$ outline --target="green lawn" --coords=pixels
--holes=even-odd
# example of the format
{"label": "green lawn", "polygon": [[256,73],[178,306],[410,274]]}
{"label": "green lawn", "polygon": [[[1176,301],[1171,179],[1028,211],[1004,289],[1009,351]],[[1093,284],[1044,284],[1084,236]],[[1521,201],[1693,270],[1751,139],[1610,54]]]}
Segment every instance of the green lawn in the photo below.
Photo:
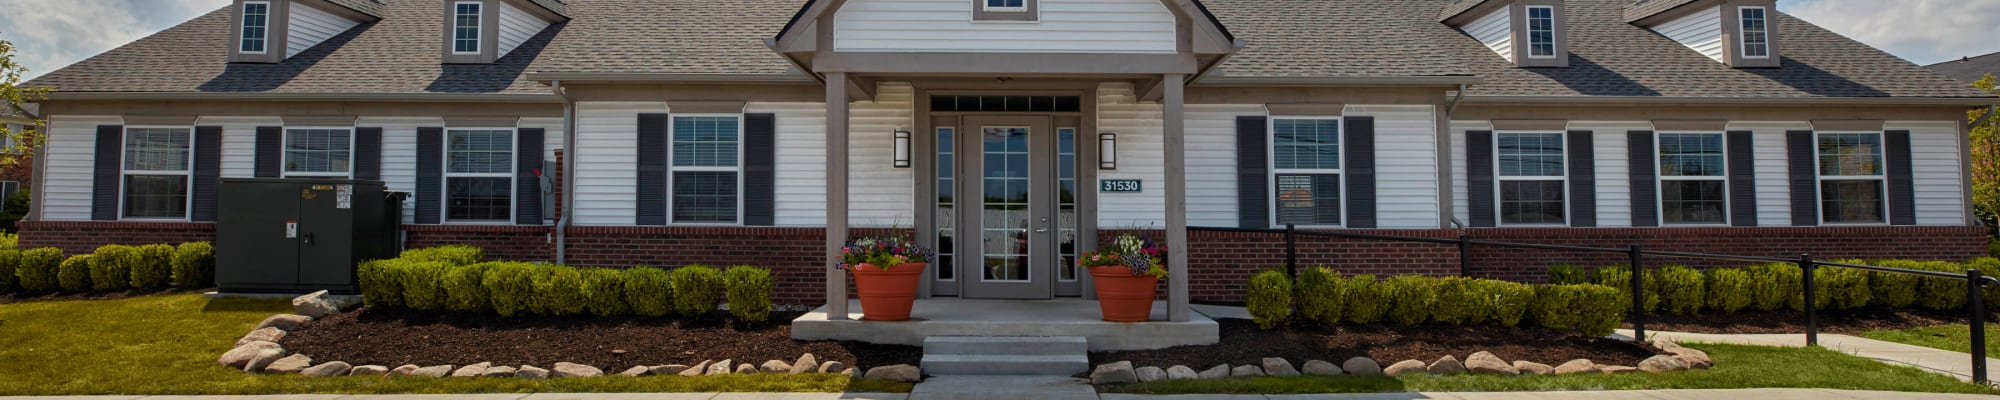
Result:
{"label": "green lawn", "polygon": [[1277,377],[1163,381],[1112,387],[1110,391],[1128,393],[1351,393],[1397,391],[1521,391],[1757,388],[1809,388],[1958,393],[2000,393],[1992,388],[1961,382],[1953,378],[1903,366],[1894,366],[1822,349],[1788,349],[1752,346],[1702,344],[1689,346],[1704,350],[1717,360],[1714,369],[1660,374],[1533,376],[1511,377],[1468,375],[1441,377],[1424,376],[1399,378],[1319,377]]}
{"label": "green lawn", "polygon": [[0,304],[0,395],[360,393],[587,392],[654,392],[769,391],[773,392],[908,391],[911,385],[857,380],[834,374],[784,375],[737,375],[691,378],[677,376],[578,378],[542,380],[506,379],[446,379],[403,377],[306,378],[294,375],[250,375],[218,365],[215,359],[239,337],[268,315],[291,310],[288,301],[232,299],[210,301],[198,294],[174,294],[110,300],[66,300]]}
{"label": "green lawn", "polygon": [[[1860,336],[1867,338],[1959,352],[1969,353],[1971,349],[1970,329],[1967,324],[1948,324],[1944,325],[1896,330],[1883,330],[1862,332]],[[1989,357],[2000,356],[2000,323],[1988,322],[1986,326],[1986,349]]]}

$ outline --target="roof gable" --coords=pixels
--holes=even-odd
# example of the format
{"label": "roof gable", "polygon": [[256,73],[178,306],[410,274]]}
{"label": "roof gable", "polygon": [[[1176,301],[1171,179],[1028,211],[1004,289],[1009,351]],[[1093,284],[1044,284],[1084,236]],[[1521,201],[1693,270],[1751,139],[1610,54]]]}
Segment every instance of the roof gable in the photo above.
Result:
{"label": "roof gable", "polygon": [[1933,64],[1925,67],[1931,70],[1960,81],[1967,82],[1974,82],[1989,74],[2000,76],[2000,53],[1993,53],[1980,56],[1970,57]]}

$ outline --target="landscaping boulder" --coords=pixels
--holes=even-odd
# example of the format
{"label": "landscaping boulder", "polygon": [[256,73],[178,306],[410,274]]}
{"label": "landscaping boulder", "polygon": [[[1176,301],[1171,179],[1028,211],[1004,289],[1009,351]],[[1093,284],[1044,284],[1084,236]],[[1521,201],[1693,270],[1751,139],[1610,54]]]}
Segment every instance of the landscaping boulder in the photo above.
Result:
{"label": "landscaping boulder", "polygon": [[1690,348],[1676,346],[1672,348],[1662,348],[1666,351],[1682,361],[1688,368],[1695,369],[1708,369],[1712,367],[1714,363],[1711,357],[1703,351]]}
{"label": "landscaping boulder", "polygon": [[486,369],[480,376],[483,377],[492,377],[497,378],[512,377],[517,375],[518,371],[515,367],[507,366],[493,366]]}
{"label": "landscaping boulder", "polygon": [[1197,373],[1197,379],[1215,379],[1226,378],[1230,376],[1231,368],[1230,364],[1222,364]]}
{"label": "landscaping boulder", "polygon": [[1426,369],[1428,373],[1436,375],[1452,375],[1466,373],[1465,365],[1453,356],[1447,355],[1430,364]]}
{"label": "landscaping boulder", "polygon": [[265,367],[264,372],[271,373],[297,373],[312,365],[312,357],[302,354],[294,354],[275,360]]}
{"label": "landscaping boulder", "polygon": [[1230,376],[1235,377],[1244,377],[1267,376],[1260,366],[1256,365],[1242,365],[1233,367],[1230,371]]}
{"label": "landscaping boulder", "polygon": [[476,364],[468,365],[458,368],[448,376],[455,377],[480,377],[493,365],[489,362],[482,362]]}
{"label": "landscaping boulder", "polygon": [[1331,363],[1323,360],[1310,360],[1302,365],[1301,372],[1306,375],[1324,376],[1341,375],[1343,370]]}
{"label": "landscaping boulder", "polygon": [[1642,371],[1652,373],[1659,373],[1677,371],[1688,369],[1687,364],[1675,356],[1669,355],[1657,355],[1646,359],[1639,363],[1637,368]]}
{"label": "landscaping boulder", "polygon": [[300,371],[301,376],[318,377],[346,376],[352,368],[350,364],[340,361],[332,361],[304,369]]}
{"label": "landscaping boulder", "polygon": [[1547,375],[1554,374],[1555,368],[1549,365],[1531,362],[1523,360],[1516,360],[1512,365],[1523,375]]}
{"label": "landscaping boulder", "polygon": [[1286,359],[1273,357],[1262,359],[1262,366],[1266,375],[1271,376],[1297,376],[1301,373]]}
{"label": "landscaping boulder", "polygon": [[277,349],[273,348],[260,350],[245,364],[243,371],[253,373],[262,372],[271,364],[284,357],[286,353],[283,349]]}
{"label": "landscaping boulder", "polygon": [[379,365],[365,365],[353,367],[349,372],[349,376],[381,376],[388,375],[389,371],[387,367]]}
{"label": "landscaping boulder", "polygon": [[1099,365],[1091,372],[1090,377],[1092,384],[1121,384],[1137,382],[1138,378],[1134,369],[1133,364],[1129,361],[1119,361],[1111,363]]}
{"label": "landscaping boulder", "polygon": [[558,362],[552,367],[550,376],[554,378],[575,377],[594,377],[603,375],[603,371],[598,368],[592,366],[566,362]]}
{"label": "landscaping boulder", "polygon": [[231,350],[224,353],[218,358],[218,362],[222,365],[237,369],[242,369],[263,350],[278,349],[282,349],[277,343],[266,341],[257,341],[239,345]]}
{"label": "landscaping boulder", "polygon": [[692,377],[695,376],[701,376],[707,373],[708,368],[714,363],[710,360],[705,360],[678,373],[679,375]]}
{"label": "landscaping boulder", "polygon": [[1366,376],[1383,374],[1383,369],[1375,360],[1365,357],[1354,357],[1343,362],[1341,366],[1342,370],[1348,374]]}
{"label": "landscaping boulder", "polygon": [[1186,366],[1180,365],[1175,365],[1166,369],[1167,379],[1173,380],[1186,379],[1194,379],[1198,378],[1197,372]]}
{"label": "landscaping boulder", "polygon": [[294,313],[316,319],[339,311],[339,307],[335,302],[328,298],[328,291],[320,290],[293,299]]}
{"label": "landscaping boulder", "polygon": [[387,376],[405,376],[410,375],[422,367],[415,365],[407,364],[405,365],[399,366],[388,371]]}
{"label": "landscaping boulder", "polygon": [[768,373],[789,373],[793,367],[789,364],[780,360],[768,360],[760,365],[761,372]]}
{"label": "landscaping boulder", "polygon": [[864,379],[883,380],[901,382],[918,382],[922,380],[922,375],[921,370],[917,367],[905,364],[898,364],[887,366],[877,367],[869,369],[864,375]]}
{"label": "landscaping boulder", "polygon": [[649,367],[648,375],[677,375],[689,369],[688,365],[673,364],[671,365],[667,365],[653,366]]}
{"label": "landscaping boulder", "polygon": [[849,368],[843,363],[839,361],[829,361],[820,365],[817,372],[822,373],[841,373]]}
{"label": "landscaping boulder", "polygon": [[444,377],[454,370],[455,365],[438,365],[419,368],[409,374],[412,376],[430,377],[439,378]]}
{"label": "landscaping boulder", "polygon": [[1557,375],[1566,375],[1599,372],[1599,368],[1593,361],[1586,359],[1575,359],[1556,366],[1553,372]]}
{"label": "landscaping boulder", "polygon": [[1427,372],[1427,366],[1424,362],[1417,360],[1405,360],[1392,364],[1383,371],[1387,376],[1397,377],[1416,374],[1421,374]]}
{"label": "landscaping boulder", "polygon": [[1512,365],[1487,351],[1480,351],[1468,356],[1464,364],[1465,368],[1472,373],[1503,375],[1519,375],[1520,371]]}
{"label": "landscaping boulder", "polygon": [[634,377],[648,375],[652,369],[646,366],[635,366],[617,374],[621,376]]}
{"label": "landscaping boulder", "polygon": [[843,370],[838,374],[848,376],[851,378],[859,379],[861,376],[860,372],[854,367],[850,367]]}
{"label": "landscaping boulder", "polygon": [[753,374],[758,371],[758,367],[745,363],[741,364],[737,364],[733,373],[738,374]]}
{"label": "landscaping boulder", "polygon": [[290,331],[295,330],[313,319],[306,316],[294,314],[279,314],[268,317],[258,324],[254,329],[273,328],[285,331]]}
{"label": "landscaping boulder", "polygon": [[725,359],[709,365],[704,373],[707,375],[721,375],[733,372],[733,360],[729,359]]}
{"label": "landscaping boulder", "polygon": [[551,373],[549,370],[529,365],[524,365],[518,368],[515,376],[519,378],[534,379],[545,379],[550,377]]}
{"label": "landscaping boulder", "polygon": [[816,358],[812,353],[805,353],[790,365],[790,369],[786,372],[790,374],[798,374],[814,372],[819,368]]}
{"label": "landscaping boulder", "polygon": [[1161,368],[1154,366],[1148,366],[1135,369],[1134,372],[1137,377],[1139,382],[1152,382],[1167,379],[1165,371]]}
{"label": "landscaping boulder", "polygon": [[280,329],[267,327],[253,330],[243,336],[236,341],[234,345],[239,346],[258,341],[273,342],[278,342],[286,336],[287,332]]}
{"label": "landscaping boulder", "polygon": [[1600,366],[1599,369],[1603,374],[1621,374],[1637,372],[1638,368],[1627,366]]}

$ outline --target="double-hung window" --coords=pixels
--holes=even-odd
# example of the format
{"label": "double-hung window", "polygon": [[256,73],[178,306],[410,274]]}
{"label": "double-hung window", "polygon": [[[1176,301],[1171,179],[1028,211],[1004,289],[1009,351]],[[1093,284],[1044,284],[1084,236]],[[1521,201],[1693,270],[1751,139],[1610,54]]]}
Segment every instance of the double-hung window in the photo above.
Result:
{"label": "double-hung window", "polygon": [[452,129],[447,131],[445,193],[447,206],[445,219],[449,222],[512,222],[515,155],[514,151],[515,131],[511,129]]}
{"label": "double-hung window", "polygon": [[1343,224],[1342,198],[1341,120],[1337,118],[1271,118],[1273,136],[1272,149],[1275,222],[1279,225],[1336,226]]}
{"label": "double-hung window", "polygon": [[1740,7],[1739,11],[1741,46],[1743,56],[1747,58],[1767,58],[1769,54],[1768,29],[1766,9],[1762,7]]}
{"label": "double-hung window", "polygon": [[1830,133],[1822,132],[1817,134],[1817,149],[1822,222],[1832,224],[1855,223],[1886,223],[1884,147],[1882,133]]}
{"label": "double-hung window", "polygon": [[352,128],[290,128],[285,131],[284,175],[288,177],[306,176],[329,177],[347,177],[351,175],[352,153]]}
{"label": "double-hung window", "polygon": [[1497,137],[1497,154],[1499,189],[1500,223],[1513,225],[1555,225],[1566,224],[1567,173],[1564,133],[1499,133]]}
{"label": "double-hung window", "polygon": [[190,128],[170,127],[133,127],[126,130],[124,144],[122,209],[124,218],[145,219],[183,219],[187,217],[191,168],[192,137]]}
{"label": "double-hung window", "polygon": [[995,11],[1020,11],[1025,10],[1027,0],[977,0],[982,2],[984,10]]}
{"label": "double-hung window", "polygon": [[249,54],[260,54],[265,53],[268,35],[270,3],[265,1],[250,1],[242,4],[241,26],[239,52]]}
{"label": "double-hung window", "polygon": [[1719,133],[1663,133],[1658,135],[1659,187],[1662,223],[1670,225],[1683,224],[1727,224],[1727,178],[1723,135]]}
{"label": "double-hung window", "polygon": [[1529,47],[1529,57],[1540,58],[1552,58],[1556,56],[1554,7],[1549,6],[1530,6],[1526,8],[1527,18],[1527,32]]}
{"label": "double-hung window", "polygon": [[670,124],[671,136],[670,210],[673,223],[686,223],[731,224],[740,221],[741,132],[742,122],[741,115],[674,115]]}
{"label": "double-hung window", "polygon": [[454,3],[453,34],[453,54],[476,54],[481,52],[481,33],[482,3],[477,1],[462,1]]}

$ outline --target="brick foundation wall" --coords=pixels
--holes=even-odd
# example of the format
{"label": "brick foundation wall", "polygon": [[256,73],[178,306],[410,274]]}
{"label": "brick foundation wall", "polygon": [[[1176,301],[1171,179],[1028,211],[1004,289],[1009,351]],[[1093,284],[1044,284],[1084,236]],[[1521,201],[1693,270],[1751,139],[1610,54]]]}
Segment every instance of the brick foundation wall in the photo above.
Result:
{"label": "brick foundation wall", "polygon": [[[825,228],[740,227],[572,227],[569,233],[568,262],[573,265],[613,267],[628,267],[639,265],[670,267],[699,264],[723,267],[734,265],[752,265],[771,269],[774,283],[774,302],[781,304],[823,304],[825,289]],[[852,229],[849,237],[898,233],[888,229]],[[908,229],[899,234],[909,235]]]}
{"label": "brick foundation wall", "polygon": [[489,259],[502,260],[547,262],[553,259],[554,247],[552,235],[553,228],[549,226],[531,225],[404,225],[406,248],[420,248],[456,244],[470,244],[482,248]]}
{"label": "brick foundation wall", "polygon": [[211,223],[167,222],[54,221],[22,221],[18,223],[21,248],[54,247],[62,249],[65,254],[82,254],[92,252],[96,247],[108,244],[138,245],[163,243],[168,244],[215,240],[215,225]]}

